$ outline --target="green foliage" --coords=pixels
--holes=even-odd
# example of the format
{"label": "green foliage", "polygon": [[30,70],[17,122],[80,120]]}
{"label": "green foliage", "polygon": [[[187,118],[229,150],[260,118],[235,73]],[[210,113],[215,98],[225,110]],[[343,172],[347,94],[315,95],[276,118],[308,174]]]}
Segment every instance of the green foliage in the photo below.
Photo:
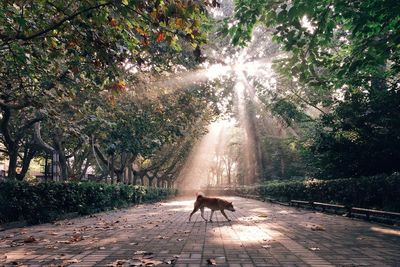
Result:
{"label": "green foliage", "polygon": [[80,183],[64,183],[50,182],[35,184],[30,184],[26,182],[0,182],[0,223],[3,223],[18,220],[26,220],[30,223],[39,223],[51,221],[64,214],[74,212],[81,214],[87,214],[115,208],[126,207],[130,205],[145,202],[150,202],[162,200],[176,193],[176,189],[154,188],[148,188],[140,186],[118,185],[112,185],[101,183],[86,182]]}
{"label": "green foliage", "polygon": [[263,152],[265,155],[265,163],[264,178],[265,180],[282,179],[289,179],[295,177],[304,177],[306,171],[305,170],[304,162],[300,155],[299,147],[295,140],[291,139],[283,139],[277,138],[265,137],[263,141]]}
{"label": "green foliage", "polygon": [[398,170],[400,158],[400,118],[397,111],[400,110],[400,97],[399,92],[395,91],[386,92],[382,91],[372,91],[369,95],[362,92],[347,94],[345,102],[340,105],[331,113],[323,116],[318,126],[313,130],[313,134],[305,141],[306,150],[305,155],[317,169],[315,173],[319,177],[332,178],[358,176],[368,176],[383,173],[390,174]]}
{"label": "green foliage", "polygon": [[292,102],[285,99],[280,99],[273,103],[273,104],[271,108],[271,112],[276,116],[279,116],[284,122],[287,126],[291,126],[295,123],[304,121],[308,119],[306,115],[297,107],[297,105]]}
{"label": "green foliage", "polygon": [[[400,138],[398,113],[399,107],[399,88],[400,52],[399,47],[400,29],[400,2],[391,0],[339,1],[294,0],[262,1],[236,0],[234,19],[227,24],[234,44],[245,45],[251,40],[253,28],[259,22],[272,30],[273,39],[287,52],[277,61],[275,66],[280,75],[277,87],[281,93],[279,102],[266,103],[276,115],[283,119],[286,124],[292,126],[303,127],[300,138],[304,140],[303,152],[311,167],[312,174],[322,178],[350,177],[399,171],[399,142]],[[305,110],[304,106],[313,109],[319,113],[316,117],[314,111],[315,124],[306,126],[299,124],[303,115],[297,111]]]}
{"label": "green foliage", "polygon": [[[150,78],[158,77],[182,69],[196,68],[200,60],[195,53],[206,40],[207,13],[204,2],[168,1],[54,1],[3,1],[0,5],[0,108],[1,116],[0,141],[12,163],[8,173],[11,179],[24,179],[25,173],[16,171],[19,164],[28,166],[31,158],[43,152],[38,149],[36,140],[32,140],[32,129],[35,122],[41,122],[43,139],[54,147],[60,155],[61,161],[73,154],[75,167],[69,169],[69,175],[74,178],[81,176],[90,150],[89,138],[103,141],[104,150],[121,152],[121,147],[126,146],[126,150],[135,154],[141,153],[148,155],[158,150],[162,144],[174,141],[173,133],[187,126],[188,120],[179,120],[166,131],[164,116],[158,121],[158,100],[150,102],[146,86]],[[122,105],[114,110],[114,104],[129,95],[134,95]],[[66,163],[65,159],[62,165],[63,177],[67,179]],[[190,116],[188,108],[179,113],[180,117]],[[161,95],[170,88],[157,88],[157,95]],[[143,111],[137,103],[142,101],[146,102]],[[157,127],[162,127],[162,132],[157,139]],[[189,97],[184,104],[192,108]],[[202,110],[206,109],[207,101],[203,101]],[[16,158],[23,153],[22,163]],[[118,120],[122,112],[125,120]]]}
{"label": "green foliage", "polygon": [[269,182],[261,186],[244,189],[243,193],[248,194],[258,194],[262,196],[277,199],[283,201],[298,200],[311,201],[340,204],[357,207],[381,209],[392,211],[400,211],[400,206],[397,204],[400,203],[400,175],[397,173],[389,176],[380,175],[376,176],[344,179],[326,180],[297,180],[275,181]]}

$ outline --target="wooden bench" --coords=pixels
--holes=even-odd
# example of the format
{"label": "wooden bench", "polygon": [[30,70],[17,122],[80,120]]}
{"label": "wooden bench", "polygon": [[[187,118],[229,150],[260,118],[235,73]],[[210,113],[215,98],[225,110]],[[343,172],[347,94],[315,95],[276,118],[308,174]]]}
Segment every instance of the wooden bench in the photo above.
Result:
{"label": "wooden bench", "polygon": [[351,216],[353,214],[361,214],[365,215],[367,220],[370,220],[370,215],[374,216],[374,215],[378,217],[387,217],[391,218],[400,219],[400,213],[395,212],[391,212],[378,210],[371,209],[359,208],[352,207],[349,211],[349,216]]}
{"label": "wooden bench", "polygon": [[314,202],[309,201],[295,200],[291,200],[290,203],[290,205],[298,207],[303,206],[309,206],[313,207],[312,203]]}
{"label": "wooden bench", "polygon": [[332,204],[317,202],[312,202],[313,208],[318,207],[322,208],[322,211],[325,212],[327,208],[328,209],[333,210],[336,215],[338,212],[339,211],[344,210],[348,212],[349,213],[351,208],[344,205]]}

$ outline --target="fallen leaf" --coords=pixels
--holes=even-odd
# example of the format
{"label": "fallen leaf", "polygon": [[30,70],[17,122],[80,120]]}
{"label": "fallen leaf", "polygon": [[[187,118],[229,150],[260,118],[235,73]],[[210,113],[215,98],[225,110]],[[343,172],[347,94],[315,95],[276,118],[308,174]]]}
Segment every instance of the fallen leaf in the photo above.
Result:
{"label": "fallen leaf", "polygon": [[272,247],[269,245],[265,245],[261,247],[264,247],[262,248],[268,249]]}
{"label": "fallen leaf", "polygon": [[325,231],[325,228],[319,225],[312,225],[311,228],[312,231]]}
{"label": "fallen leaf", "polygon": [[145,266],[155,266],[163,263],[162,261],[150,259],[144,259],[143,258],[142,263],[144,263]]}
{"label": "fallen leaf", "polygon": [[265,214],[262,214],[257,216],[260,217],[265,218],[269,216]]}
{"label": "fallen leaf", "polygon": [[142,255],[146,253],[146,251],[136,251],[132,254],[137,255]]}
{"label": "fallen leaf", "polygon": [[142,259],[150,259],[154,257],[153,253],[154,254],[155,253],[149,252],[144,252],[142,257],[144,258]]}
{"label": "fallen leaf", "polygon": [[32,243],[38,241],[32,236],[28,236],[30,237],[25,238],[23,242],[26,243]]}
{"label": "fallen leaf", "polygon": [[73,235],[70,239],[71,242],[78,242],[82,240],[83,240],[83,236],[81,234],[77,233]]}
{"label": "fallen leaf", "polygon": [[114,267],[118,266],[122,266],[126,263],[130,261],[127,260],[117,260],[113,262],[107,265],[107,266]]}
{"label": "fallen leaf", "polygon": [[63,263],[66,264],[78,263],[82,261],[81,260],[75,259],[71,259],[67,260],[64,260]]}
{"label": "fallen leaf", "polygon": [[67,240],[58,240],[60,241],[56,241],[56,243],[67,244],[71,244],[71,241]]}
{"label": "fallen leaf", "polygon": [[208,259],[207,260],[207,264],[210,265],[217,265],[217,263],[215,259],[210,259],[212,258]]}

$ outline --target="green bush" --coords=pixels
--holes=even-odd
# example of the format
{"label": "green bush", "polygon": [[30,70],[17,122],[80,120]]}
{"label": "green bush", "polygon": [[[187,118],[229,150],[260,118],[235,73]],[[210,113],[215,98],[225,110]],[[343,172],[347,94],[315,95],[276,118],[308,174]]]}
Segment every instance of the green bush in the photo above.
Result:
{"label": "green bush", "polygon": [[400,211],[400,174],[396,173],[391,176],[383,175],[368,177],[328,180],[299,180],[277,181],[272,181],[260,186],[246,187],[237,188],[236,192],[243,194],[258,195],[275,199],[282,201],[299,200],[320,202],[336,204],[341,204],[356,207],[381,209],[391,211]]}
{"label": "green bush", "polygon": [[66,213],[78,212],[80,214],[88,214],[109,209],[128,206],[136,203],[158,201],[166,198],[176,193],[176,189],[152,188],[147,188],[142,186],[120,185],[113,185],[101,183],[86,182],[80,183],[73,183],[51,182],[32,184],[25,182],[14,182],[0,182],[0,223],[21,220],[25,220],[31,223],[38,223],[47,222],[55,219]]}

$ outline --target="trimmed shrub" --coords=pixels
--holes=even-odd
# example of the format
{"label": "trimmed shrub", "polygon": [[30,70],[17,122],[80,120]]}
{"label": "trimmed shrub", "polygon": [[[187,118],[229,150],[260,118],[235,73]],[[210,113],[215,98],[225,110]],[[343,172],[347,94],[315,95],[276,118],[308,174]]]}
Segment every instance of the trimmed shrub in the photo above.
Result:
{"label": "trimmed shrub", "polygon": [[244,187],[235,190],[241,194],[258,195],[275,199],[282,201],[299,200],[320,202],[336,204],[341,204],[354,207],[369,208],[400,212],[400,174],[396,173],[390,176],[382,175],[368,177],[328,180],[304,180],[272,181],[260,186]]}
{"label": "trimmed shrub", "polygon": [[154,188],[148,188],[141,186],[135,186],[119,184],[115,185],[89,182],[75,183],[51,182],[32,184],[26,182],[9,181],[5,182],[0,182],[0,223],[15,221],[20,220],[25,220],[32,224],[46,222],[56,219],[62,215],[68,213],[78,212],[80,214],[87,214],[115,208],[125,207],[136,203],[159,201],[168,197],[176,193],[176,189]]}

